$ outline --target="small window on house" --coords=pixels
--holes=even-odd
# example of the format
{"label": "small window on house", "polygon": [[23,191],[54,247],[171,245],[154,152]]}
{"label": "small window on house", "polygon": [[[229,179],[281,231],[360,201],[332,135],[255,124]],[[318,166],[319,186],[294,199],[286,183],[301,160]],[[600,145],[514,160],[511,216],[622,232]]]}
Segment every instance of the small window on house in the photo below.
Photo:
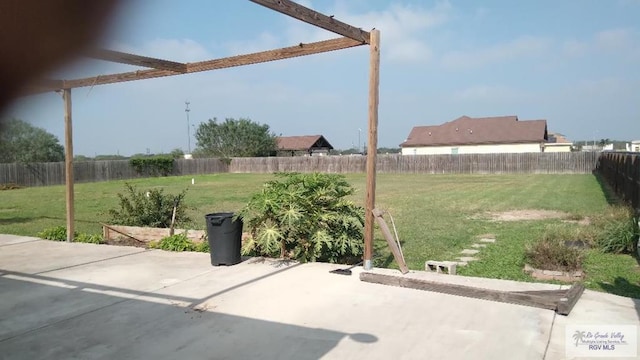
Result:
{"label": "small window on house", "polygon": [[459,148],[455,147],[456,148],[451,148],[451,154],[458,154]]}

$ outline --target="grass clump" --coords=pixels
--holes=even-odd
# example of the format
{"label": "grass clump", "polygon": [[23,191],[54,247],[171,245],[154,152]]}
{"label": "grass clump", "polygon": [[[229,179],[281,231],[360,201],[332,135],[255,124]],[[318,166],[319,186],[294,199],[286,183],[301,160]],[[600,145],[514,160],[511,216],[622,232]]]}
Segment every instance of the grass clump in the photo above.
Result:
{"label": "grass clump", "polygon": [[[46,229],[38,233],[37,235],[39,238],[56,241],[67,241],[67,230],[65,226],[57,226],[55,227]],[[102,235],[98,234],[91,234],[74,232],[74,237],[73,242],[99,244],[103,244],[104,242]]]}
{"label": "grass clump", "polygon": [[638,220],[634,215],[633,210],[627,206],[610,206],[604,212],[597,214],[591,218],[592,228],[589,232],[590,236],[589,240],[598,248],[607,253],[633,253],[637,247],[638,236],[639,232],[638,227]]}
{"label": "grass clump", "polygon": [[541,239],[530,245],[528,245],[525,251],[525,262],[538,269],[561,271],[575,271],[582,269],[583,254],[579,249],[572,247],[566,245],[566,242],[575,240],[576,230],[569,227],[553,227],[546,230]]}

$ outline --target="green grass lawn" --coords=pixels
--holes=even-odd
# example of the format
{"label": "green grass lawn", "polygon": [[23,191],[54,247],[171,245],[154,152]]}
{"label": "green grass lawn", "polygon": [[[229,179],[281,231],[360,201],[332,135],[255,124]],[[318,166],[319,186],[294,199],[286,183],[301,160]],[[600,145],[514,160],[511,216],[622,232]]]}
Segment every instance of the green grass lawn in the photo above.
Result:
{"label": "green grass lawn", "polygon": [[[593,175],[458,175],[380,174],[377,181],[377,207],[388,211],[394,218],[407,263],[411,269],[424,269],[425,260],[454,260],[460,251],[470,246],[479,234],[496,234],[497,242],[483,249],[477,256],[480,260],[459,269],[459,274],[528,281],[534,280],[523,272],[525,244],[539,238],[547,226],[560,223],[561,219],[508,222],[493,222],[485,213],[490,212],[524,209],[558,210],[577,216],[587,216],[601,212],[608,206],[607,198]],[[195,185],[191,185],[191,176],[129,180],[141,189],[160,187],[168,193],[176,194],[188,187],[186,202],[191,208],[188,213],[194,220],[194,227],[201,229],[205,228],[204,215],[211,212],[236,211],[244,205],[251,195],[274,176],[267,174],[216,174],[195,177]],[[65,199],[63,186],[0,191],[0,233],[35,235],[43,229],[65,224]],[[590,249],[585,256],[586,286],[591,289],[640,298],[640,267],[633,256],[604,254]],[[117,193],[123,190],[124,181],[76,184],[76,209],[77,231],[100,234],[101,230],[99,223],[108,221],[107,210],[117,205]],[[376,266],[397,267],[390,256],[380,232],[376,231]],[[351,174],[346,177],[358,190],[353,199],[360,204],[364,204],[365,174]]]}

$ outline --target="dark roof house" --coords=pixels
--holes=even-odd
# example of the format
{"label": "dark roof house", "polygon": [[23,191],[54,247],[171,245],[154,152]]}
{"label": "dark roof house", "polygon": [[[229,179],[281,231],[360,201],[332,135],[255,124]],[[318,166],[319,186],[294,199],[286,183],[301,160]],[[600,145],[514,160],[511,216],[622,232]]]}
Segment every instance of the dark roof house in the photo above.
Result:
{"label": "dark roof house", "polygon": [[333,146],[321,135],[311,135],[309,136],[299,136],[277,137],[277,143],[278,153],[281,155],[291,155],[289,156],[305,154],[311,155],[315,153],[322,154],[328,154],[329,150],[333,150]]}
{"label": "dark roof house", "polygon": [[440,125],[430,126],[417,126],[412,129],[408,137],[399,147],[407,147],[444,146],[496,144],[542,143],[546,142],[548,137],[546,120],[533,120],[519,121],[517,116],[509,116],[474,118],[463,116],[455,120]]}

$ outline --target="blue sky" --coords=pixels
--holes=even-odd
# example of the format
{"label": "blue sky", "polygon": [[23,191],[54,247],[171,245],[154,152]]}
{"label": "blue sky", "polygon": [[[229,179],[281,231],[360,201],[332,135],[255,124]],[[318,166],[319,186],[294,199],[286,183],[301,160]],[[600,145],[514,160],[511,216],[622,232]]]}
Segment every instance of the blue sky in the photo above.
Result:
{"label": "blue sky", "polygon": [[[601,138],[628,140],[640,138],[640,0],[510,1],[304,0],[302,4],[369,31],[373,26],[381,31],[381,61],[379,146],[395,147],[404,140],[413,126],[441,124],[463,115],[478,116],[516,115],[521,119],[547,119],[549,130],[567,135],[571,140]],[[347,148],[366,140],[369,48],[361,47],[277,62],[171,77],[73,90],[74,151],[77,155],[122,154],[168,152],[177,147],[187,151],[187,123],[184,108],[185,99],[191,102],[190,123],[196,125],[211,118],[244,117],[269,125],[273,132],[284,135],[323,134],[335,148]],[[150,56],[189,62],[247,53],[337,37],[331,33],[300,22],[247,1],[139,0],[123,6],[105,42],[105,47]],[[23,98],[4,114],[26,120],[56,135],[63,142],[63,105],[60,96],[52,93]],[[51,76],[70,78],[134,70],[129,66],[83,59]]]}

